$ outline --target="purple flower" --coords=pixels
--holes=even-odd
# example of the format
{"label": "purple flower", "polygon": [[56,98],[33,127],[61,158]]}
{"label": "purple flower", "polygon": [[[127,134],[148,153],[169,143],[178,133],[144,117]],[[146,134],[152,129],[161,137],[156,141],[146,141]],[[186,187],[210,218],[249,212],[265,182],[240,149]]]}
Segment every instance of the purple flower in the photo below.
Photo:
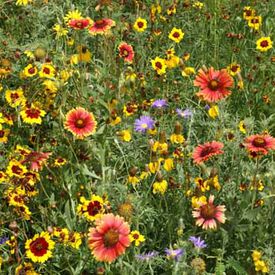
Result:
{"label": "purple flower", "polygon": [[207,104],[208,105],[204,105],[206,106],[204,107],[207,112],[210,108],[211,107]]}
{"label": "purple flower", "polygon": [[168,105],[167,101],[164,99],[158,99],[154,101],[151,106],[154,108],[160,108],[167,107]]}
{"label": "purple flower", "polygon": [[192,117],[193,113],[192,110],[188,109],[182,110],[178,108],[177,107],[176,111],[179,117],[185,118],[186,119]]}
{"label": "purple flower", "polygon": [[147,116],[141,116],[140,118],[135,120],[134,127],[135,125],[135,131],[145,133],[146,131],[154,128],[154,121],[151,117]]}
{"label": "purple flower", "polygon": [[159,253],[156,251],[151,251],[151,252],[140,254],[134,256],[139,260],[144,261],[148,261],[153,258],[156,257]]}
{"label": "purple flower", "polygon": [[199,248],[203,248],[207,247],[207,246],[204,240],[203,240],[199,237],[192,236],[188,239],[194,244],[195,247]]}
{"label": "purple flower", "polygon": [[165,251],[167,257],[171,259],[175,259],[175,261],[179,261],[179,260],[183,254],[184,253],[183,249],[179,248],[180,249],[174,249],[176,250],[166,248]]}
{"label": "purple flower", "polygon": [[8,241],[9,238],[4,236],[5,237],[1,237],[0,240],[0,245],[7,243],[5,242]]}

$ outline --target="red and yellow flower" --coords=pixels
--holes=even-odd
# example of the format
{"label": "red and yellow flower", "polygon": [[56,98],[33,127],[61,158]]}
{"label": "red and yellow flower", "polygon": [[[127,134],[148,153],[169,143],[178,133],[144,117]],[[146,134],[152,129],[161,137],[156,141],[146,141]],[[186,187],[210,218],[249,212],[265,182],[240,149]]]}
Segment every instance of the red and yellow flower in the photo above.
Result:
{"label": "red and yellow flower", "polygon": [[43,118],[46,114],[46,112],[40,108],[39,109],[38,104],[34,104],[32,103],[31,105],[27,104],[20,112],[20,115],[25,123],[32,124],[41,124],[42,122],[42,116]]}
{"label": "red and yellow flower", "polygon": [[102,18],[104,19],[97,20],[94,22],[93,23],[89,29],[89,33],[93,35],[101,34],[106,34],[112,27],[116,25],[115,21],[109,18]]}

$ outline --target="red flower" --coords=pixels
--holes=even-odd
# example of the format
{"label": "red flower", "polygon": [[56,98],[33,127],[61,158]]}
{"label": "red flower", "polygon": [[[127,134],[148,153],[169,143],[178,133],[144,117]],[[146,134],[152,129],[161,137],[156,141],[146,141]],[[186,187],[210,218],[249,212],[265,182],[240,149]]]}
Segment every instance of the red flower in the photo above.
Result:
{"label": "red flower", "polygon": [[96,129],[97,122],[96,122],[94,117],[93,114],[80,107],[75,108],[77,109],[73,109],[67,113],[66,118],[65,124],[65,128],[75,135],[77,138],[82,139],[94,133]]}
{"label": "red flower", "polygon": [[119,56],[123,58],[126,62],[132,63],[132,61],[134,57],[134,51],[132,46],[124,42],[123,42],[118,46],[119,52]]}
{"label": "red flower", "polygon": [[115,22],[111,19],[107,18],[103,18],[103,19],[95,21],[89,29],[89,31],[92,35],[103,34],[107,32],[111,27],[115,26]]}
{"label": "red flower", "polygon": [[216,102],[230,95],[231,93],[232,92],[227,89],[233,86],[233,80],[232,78],[225,69],[215,71],[213,67],[212,66],[209,70],[205,71],[202,69],[200,69],[198,74],[195,80],[194,81],[194,85],[198,87],[200,87],[201,90],[196,95],[200,97],[204,100],[210,102]]}
{"label": "red flower", "polygon": [[126,248],[130,246],[130,240],[129,236],[130,232],[129,223],[125,222],[123,218],[119,216],[115,216],[112,214],[106,214],[99,219],[95,221],[96,227],[90,229],[88,234],[89,238],[89,246],[92,251],[92,253],[97,260],[111,263],[120,255],[124,254]]}
{"label": "red flower", "polygon": [[38,152],[32,151],[27,155],[22,163],[30,162],[30,169],[34,171],[38,171],[42,169],[42,165],[45,164],[45,163],[51,154],[50,152],[45,153],[43,152]]}
{"label": "red flower", "polygon": [[202,162],[206,161],[213,156],[225,153],[220,149],[222,149],[224,145],[220,142],[213,141],[197,146],[194,150],[193,155],[193,159],[196,164],[202,163]]}
{"label": "red flower", "polygon": [[68,23],[68,24],[71,28],[79,30],[87,28],[91,23],[91,19],[89,18],[82,18],[78,19],[71,19]]}
{"label": "red flower", "polygon": [[246,138],[244,144],[244,145],[246,148],[250,153],[256,153],[254,154],[258,156],[259,155],[257,154],[264,155],[268,154],[268,150],[275,150],[275,138],[272,137],[272,136],[265,134],[256,134],[258,135],[253,135]]}
{"label": "red flower", "polygon": [[195,209],[192,213],[193,217],[196,218],[196,225],[200,226],[204,229],[216,229],[217,225],[217,221],[224,224],[226,219],[224,213],[226,209],[224,205],[215,206],[213,203],[214,199],[214,195],[210,195],[209,200],[209,201],[205,203],[201,202],[199,203],[200,205],[199,207]]}

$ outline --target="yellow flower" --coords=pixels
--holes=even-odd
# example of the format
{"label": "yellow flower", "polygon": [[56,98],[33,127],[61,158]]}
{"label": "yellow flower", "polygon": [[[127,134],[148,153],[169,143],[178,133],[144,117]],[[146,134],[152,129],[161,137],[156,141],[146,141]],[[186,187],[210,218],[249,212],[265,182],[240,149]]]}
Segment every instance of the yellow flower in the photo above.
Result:
{"label": "yellow flower", "polygon": [[46,80],[43,81],[42,85],[45,86],[45,90],[44,90],[47,95],[54,94],[56,93],[58,89],[57,87],[57,83],[54,81],[46,79]]}
{"label": "yellow flower", "polygon": [[183,72],[181,72],[183,77],[187,77],[193,74],[195,74],[195,69],[192,67],[186,67],[181,71]]}
{"label": "yellow flower", "polygon": [[26,252],[26,256],[32,260],[34,262],[38,262],[43,263],[49,259],[52,255],[52,250],[54,249],[55,243],[55,242],[51,240],[49,233],[45,232],[41,232],[40,234],[35,234],[35,236],[31,239],[26,241],[25,246]]}
{"label": "yellow flower", "polygon": [[167,68],[171,69],[177,67],[179,65],[180,59],[178,56],[172,56],[170,57],[165,61]]}
{"label": "yellow flower", "polygon": [[153,161],[155,162],[150,162],[148,165],[148,167],[151,173],[153,173],[153,174],[157,172],[157,170],[158,172],[160,168],[160,164],[159,161]]}
{"label": "yellow flower", "polygon": [[77,47],[78,55],[78,60],[79,62],[83,62],[87,63],[91,61],[91,53],[87,47],[82,45],[83,46],[79,46]]}
{"label": "yellow flower", "polygon": [[9,177],[13,177],[13,176],[21,178],[24,178],[24,175],[27,171],[26,167],[23,165],[18,161],[14,159],[12,159],[9,163],[6,169],[6,173]]}
{"label": "yellow flower", "polygon": [[231,64],[227,67],[227,71],[231,74],[229,75],[234,76],[237,74],[241,71],[240,66],[240,65],[235,62]]}
{"label": "yellow flower", "polygon": [[138,177],[129,175],[127,181],[127,182],[133,184],[131,185],[136,186],[139,182],[139,181]]}
{"label": "yellow flower", "polygon": [[256,45],[257,45],[256,49],[263,52],[267,51],[272,48],[273,43],[270,38],[271,37],[262,37],[256,41]]}
{"label": "yellow flower", "polygon": [[207,198],[204,196],[196,197],[198,196],[193,196],[191,199],[192,206],[193,208],[197,208],[202,204],[206,204],[207,202]]}
{"label": "yellow flower", "polygon": [[126,142],[132,141],[130,140],[132,139],[130,130],[123,130],[119,132],[118,133],[118,137],[119,135],[120,139]]}
{"label": "yellow flower", "polygon": [[0,129],[0,143],[7,143],[9,134],[10,134],[10,130],[8,129]]}
{"label": "yellow flower", "polygon": [[203,9],[201,8],[205,5],[201,2],[199,1],[196,1],[193,5],[194,8]]}
{"label": "yellow flower", "polygon": [[111,118],[110,125],[113,126],[114,126],[120,123],[121,121],[121,117],[117,116],[113,118]]}
{"label": "yellow flower", "polygon": [[247,20],[248,20],[255,16],[256,13],[255,10],[248,6],[246,6],[245,8],[244,6],[243,13],[243,18]]}
{"label": "yellow flower", "polygon": [[23,70],[23,73],[25,77],[31,77],[36,75],[38,71],[36,67],[37,66],[35,66],[31,64],[27,65]]}
{"label": "yellow flower", "polygon": [[167,68],[166,64],[165,59],[164,59],[157,57],[155,59],[151,60],[152,66],[155,71],[156,69],[157,74],[160,75],[165,74],[166,72],[166,68]]}
{"label": "yellow flower", "polygon": [[263,273],[268,273],[269,271],[269,270],[266,264],[263,260],[259,260],[255,262],[254,261],[255,266],[255,270],[257,271],[261,271]]}
{"label": "yellow flower", "polygon": [[165,142],[161,142],[158,141],[154,142],[154,143],[152,147],[152,151],[154,152],[158,152],[157,151],[160,153],[162,153],[167,152],[168,148],[168,144]]}
{"label": "yellow flower", "polygon": [[175,14],[176,12],[176,5],[174,5],[176,4],[172,5],[166,10],[168,11],[166,11],[169,16],[171,16]]}
{"label": "yellow flower", "polygon": [[168,184],[166,180],[161,180],[163,181],[157,181],[153,183],[153,194],[160,193],[161,195],[165,195],[163,194],[167,191],[168,185]]}
{"label": "yellow flower", "polygon": [[164,160],[163,168],[167,171],[169,172],[170,171],[174,168],[174,163],[172,158],[168,158]]}
{"label": "yellow flower", "polygon": [[24,97],[22,88],[19,88],[15,90],[6,90],[5,95],[5,97],[9,105],[14,108],[20,105],[24,105],[26,101],[25,97]]}
{"label": "yellow flower", "polygon": [[42,116],[43,118],[46,114],[46,112],[38,107],[34,104],[31,104],[31,106],[26,106],[20,111],[20,115],[25,123],[32,124],[41,124],[42,122]]}
{"label": "yellow flower", "polygon": [[219,116],[219,109],[217,105],[215,105],[211,107],[208,111],[209,116],[214,119],[218,116]]}
{"label": "yellow flower", "polygon": [[175,42],[178,43],[182,40],[184,36],[184,31],[183,33],[181,29],[178,29],[174,27],[171,32],[170,32],[168,37]]}
{"label": "yellow flower", "polygon": [[183,144],[185,141],[184,137],[182,136],[184,135],[179,134],[175,134],[175,133],[171,135],[170,138],[171,143],[176,144]]}
{"label": "yellow flower", "polygon": [[61,157],[59,157],[54,160],[54,165],[55,167],[59,167],[65,165],[67,162],[67,160]]}
{"label": "yellow flower", "polygon": [[248,19],[248,26],[253,29],[258,30],[259,30],[260,27],[262,23],[262,17],[260,16],[254,16]]}
{"label": "yellow flower", "polygon": [[[150,172],[148,171],[142,171],[140,175],[140,180],[143,180],[148,178],[150,174]],[[1,181],[1,177],[0,179]]]}
{"label": "yellow flower", "polygon": [[23,262],[25,263],[19,265],[15,270],[15,275],[23,275],[21,274],[28,275],[40,275],[39,273],[35,272],[35,270],[32,264],[33,263],[27,263]]}
{"label": "yellow flower", "polygon": [[144,242],[145,241],[145,237],[141,234],[140,233],[139,231],[135,230],[133,232],[132,230],[130,234],[129,238],[130,236],[130,241],[133,242],[134,242],[135,246],[139,246],[141,242]]}
{"label": "yellow flower", "polygon": [[32,2],[32,0],[17,0],[16,3],[16,5],[23,6],[21,5],[25,6]]}
{"label": "yellow flower", "polygon": [[55,75],[55,69],[52,65],[48,64],[43,64],[40,71],[39,72],[39,76],[42,78],[53,78]]}
{"label": "yellow flower", "polygon": [[209,186],[208,182],[199,177],[196,177],[194,180],[198,189],[202,192],[205,192],[210,190],[210,186]]}
{"label": "yellow flower", "polygon": [[93,221],[99,218],[104,214],[105,210],[105,205],[109,203],[108,202],[105,198],[93,194],[90,200],[87,200],[83,197],[80,198],[80,203],[77,207],[77,211],[78,215],[83,216],[89,221]]}
{"label": "yellow flower", "polygon": [[55,24],[53,28],[53,29],[56,33],[56,35],[58,38],[64,36],[66,36],[68,34],[68,30],[64,28],[59,24]]}
{"label": "yellow flower", "polygon": [[133,26],[134,29],[139,32],[144,32],[146,30],[147,26],[147,21],[145,19],[138,17],[140,18],[137,18]]}
{"label": "yellow flower", "polygon": [[243,120],[241,122],[240,120],[239,127],[240,132],[243,132],[241,133],[246,134],[246,127]]}
{"label": "yellow flower", "polygon": [[81,12],[80,12],[77,10],[72,10],[74,11],[69,11],[64,17],[64,21],[67,22],[71,20],[72,19],[78,19],[82,18],[82,16]]}
{"label": "yellow flower", "polygon": [[6,174],[7,173],[5,173],[2,171],[0,171],[0,183],[5,182],[9,179],[8,178]]}
{"label": "yellow flower", "polygon": [[82,243],[82,241],[81,234],[77,232],[74,232],[69,234],[68,240],[65,244],[70,246],[75,249],[79,249],[79,248]]}

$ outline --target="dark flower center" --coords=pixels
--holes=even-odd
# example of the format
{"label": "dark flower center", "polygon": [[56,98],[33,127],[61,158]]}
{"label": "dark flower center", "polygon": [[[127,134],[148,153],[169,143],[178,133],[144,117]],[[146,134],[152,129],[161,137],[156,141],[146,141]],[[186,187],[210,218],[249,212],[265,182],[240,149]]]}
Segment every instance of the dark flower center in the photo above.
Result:
{"label": "dark flower center", "polygon": [[15,165],[13,165],[11,169],[14,174],[19,174],[20,175],[23,171],[21,168]]}
{"label": "dark flower center", "polygon": [[82,119],[77,119],[75,123],[75,126],[78,128],[84,128],[85,127],[85,123],[83,122],[86,122]]}
{"label": "dark flower center", "polygon": [[176,33],[173,33],[173,37],[178,38],[179,38],[180,34],[178,32],[174,32]]}
{"label": "dark flower center", "polygon": [[238,66],[237,65],[233,65],[231,68],[232,73],[233,72],[237,72],[238,68]]}
{"label": "dark flower center", "polygon": [[90,216],[96,216],[94,215],[98,214],[102,207],[100,203],[101,202],[95,201],[91,202],[90,202],[87,208],[88,212]]}
{"label": "dark flower center", "polygon": [[35,72],[35,67],[34,69],[33,67],[28,70],[28,71],[30,74],[34,74]]}
{"label": "dark flower center", "polygon": [[251,19],[251,23],[254,24],[260,23],[259,22],[259,20],[254,18],[255,19]]}
{"label": "dark flower center", "polygon": [[158,69],[162,69],[162,63],[160,62],[156,62],[155,65]]}
{"label": "dark flower center", "polygon": [[208,156],[209,154],[214,153],[214,149],[210,146],[208,146],[204,148],[203,149],[200,155],[202,157]]}
{"label": "dark flower center", "polygon": [[11,96],[11,99],[15,100],[19,98],[19,95],[16,93],[11,93],[10,98]]}
{"label": "dark flower center", "polygon": [[139,239],[139,234],[133,234],[132,236],[135,240]]}
{"label": "dark flower center", "polygon": [[252,144],[256,147],[263,147],[267,144],[266,143],[265,139],[261,137],[259,137],[255,138],[252,142]]}
{"label": "dark flower center", "polygon": [[107,247],[111,247],[115,245],[119,240],[119,233],[113,229],[110,229],[104,236],[104,245]]}
{"label": "dark flower center", "polygon": [[216,207],[212,204],[208,204],[201,206],[200,212],[201,210],[201,216],[205,219],[211,219],[215,217],[216,211]]}
{"label": "dark flower center", "polygon": [[43,69],[43,72],[46,74],[50,74],[50,69],[46,67],[46,68]]}
{"label": "dark flower center", "polygon": [[0,138],[4,137],[5,133],[2,129],[0,132]]}
{"label": "dark flower center", "polygon": [[143,28],[144,24],[143,22],[138,22],[137,24],[139,28]]}
{"label": "dark flower center", "polygon": [[218,90],[219,86],[219,81],[215,80],[211,80],[208,85],[208,88],[213,91],[214,91]]}
{"label": "dark flower center", "polygon": [[269,45],[267,40],[265,40],[260,43],[261,47],[267,47]]}
{"label": "dark flower center", "polygon": [[36,256],[40,256],[40,257],[47,253],[48,248],[49,244],[48,243],[43,237],[40,237],[30,243],[30,249],[32,253]]}
{"label": "dark flower center", "polygon": [[106,26],[107,26],[107,22],[105,20],[101,19],[102,20],[97,20],[95,23],[95,27],[98,28],[102,28]]}
{"label": "dark flower center", "polygon": [[27,116],[31,118],[39,118],[40,114],[40,110],[39,109],[31,108],[32,109],[27,109],[26,112]]}

